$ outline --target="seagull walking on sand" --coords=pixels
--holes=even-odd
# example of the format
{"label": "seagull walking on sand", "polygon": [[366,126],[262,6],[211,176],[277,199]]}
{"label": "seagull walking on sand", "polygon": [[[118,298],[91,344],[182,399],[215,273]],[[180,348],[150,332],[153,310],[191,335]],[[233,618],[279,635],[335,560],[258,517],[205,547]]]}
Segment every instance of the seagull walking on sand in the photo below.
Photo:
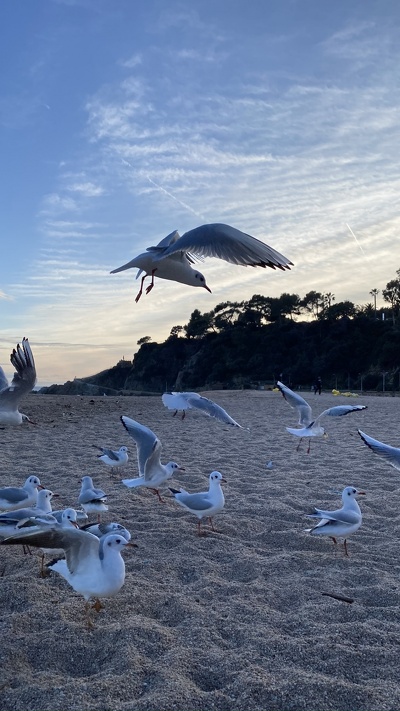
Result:
{"label": "seagull walking on sand", "polygon": [[202,259],[206,257],[215,257],[233,264],[245,266],[278,268],[282,270],[290,269],[292,262],[271,247],[257,239],[229,225],[216,223],[203,225],[189,231],[180,236],[177,231],[172,232],[155,246],[148,247],[146,252],[140,254],[127,263],[115,269],[111,273],[117,273],[132,268],[138,268],[136,279],[142,274],[141,287],[134,301],[138,302],[142,294],[144,281],[148,275],[152,281],[146,290],[146,295],[153,289],[155,276],[196,287],[202,287],[211,293],[204,276],[192,267],[196,259]]}
{"label": "seagull walking on sand", "polygon": [[38,494],[38,489],[42,489],[44,488],[41,484],[39,478],[35,476],[29,476],[22,487],[7,487],[0,489],[0,510],[5,511],[12,511],[20,508],[24,508],[36,505]]}
{"label": "seagull walking on sand", "polygon": [[211,400],[194,392],[167,392],[162,395],[162,402],[167,408],[174,411],[173,417],[179,412],[182,412],[182,421],[184,418],[187,410],[194,409],[205,415],[216,419],[223,423],[242,428],[242,426],[238,423],[220,406]]}
{"label": "seagull walking on sand", "polygon": [[108,511],[108,506],[106,505],[107,495],[103,490],[94,488],[92,477],[86,475],[82,477],[81,484],[81,491],[78,500],[79,503],[87,514],[92,513],[98,513],[98,522],[100,522],[100,516],[101,512]]}
{"label": "seagull walking on sand", "polygon": [[327,436],[325,430],[320,424],[320,420],[325,416],[344,416],[350,413],[367,409],[366,405],[340,405],[329,408],[323,411],[317,418],[313,419],[311,407],[300,395],[294,392],[278,380],[277,386],[286,401],[292,407],[297,411],[299,418],[298,423],[300,428],[290,428],[286,427],[286,430],[293,435],[301,439],[296,449],[299,450],[303,438],[309,438],[309,443],[307,453],[310,453],[311,443],[311,437],[323,436]]}
{"label": "seagull walking on sand", "polygon": [[89,627],[93,627],[89,614],[89,601],[94,597],[96,601],[93,606],[98,612],[101,608],[100,598],[115,596],[123,585],[125,580],[125,566],[121,553],[126,546],[137,547],[134,543],[129,542],[120,534],[109,534],[99,538],[90,533],[71,527],[64,527],[57,525],[44,526],[38,529],[26,532],[20,532],[4,540],[2,544],[22,544],[46,549],[50,548],[61,549],[65,552],[65,559],[54,561],[48,564],[47,568],[61,574],[74,590],[83,596],[86,602],[85,606],[86,618]]}
{"label": "seagull walking on sand", "polygon": [[9,384],[4,372],[0,366],[0,425],[19,425],[25,422],[36,424],[25,414],[20,412],[18,408],[22,398],[32,390],[36,382],[36,370],[33,356],[30,345],[27,338],[23,338],[22,345],[18,344],[13,350],[10,356],[11,363],[15,369],[15,372],[11,384]]}
{"label": "seagull walking on sand", "polygon": [[197,530],[198,536],[207,535],[201,529],[201,520],[208,516],[212,531],[217,532],[213,525],[212,517],[221,512],[224,507],[225,501],[221,483],[227,483],[219,471],[213,471],[209,477],[209,488],[207,492],[189,493],[183,489],[179,491],[172,488],[170,490],[178,504],[194,515],[198,518]]}
{"label": "seagull walking on sand", "polygon": [[342,508],[332,511],[328,511],[315,509],[315,513],[306,515],[310,518],[317,518],[321,520],[314,528],[304,530],[312,535],[328,535],[336,545],[336,537],[340,537],[344,538],[344,551],[346,556],[348,556],[347,543],[347,538],[361,527],[362,519],[362,514],[359,506],[356,497],[360,495],[365,495],[365,492],[358,490],[351,486],[347,486],[342,493],[342,500],[343,504]]}
{"label": "seagull walking on sand", "polygon": [[371,437],[360,430],[358,430],[358,433],[366,445],[375,453],[381,456],[389,464],[395,468],[395,469],[400,470],[400,449],[383,443]]}
{"label": "seagull walking on sand", "polygon": [[112,469],[116,467],[121,467],[127,464],[128,460],[128,448],[125,446],[121,446],[118,450],[114,450],[93,445],[94,447],[102,452],[102,454],[98,455],[98,459]]}
{"label": "seagull walking on sand", "polygon": [[137,452],[139,472],[140,476],[132,479],[123,479],[122,483],[129,488],[142,486],[150,489],[153,493],[157,495],[159,500],[163,502],[158,489],[178,471],[185,471],[185,469],[172,460],[165,465],[162,464],[160,459],[162,446],[158,437],[149,428],[126,416],[121,416],[121,421],[128,433],[134,440],[137,446]]}

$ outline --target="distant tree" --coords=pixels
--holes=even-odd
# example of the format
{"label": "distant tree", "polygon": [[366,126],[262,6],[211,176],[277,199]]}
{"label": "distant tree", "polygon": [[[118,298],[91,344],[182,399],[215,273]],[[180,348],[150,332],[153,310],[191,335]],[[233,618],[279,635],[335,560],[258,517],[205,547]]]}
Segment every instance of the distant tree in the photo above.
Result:
{"label": "distant tree", "polygon": [[281,315],[285,316],[289,316],[292,320],[294,315],[299,315],[301,310],[300,301],[300,297],[296,294],[282,293],[278,300],[280,309]]}
{"label": "distant tree", "polygon": [[368,293],[373,296],[374,300],[374,317],[376,320],[376,305],[377,295],[379,294],[379,290],[375,288]]}
{"label": "distant tree", "polygon": [[190,319],[188,323],[184,328],[187,338],[199,338],[203,337],[212,326],[212,314],[211,312],[203,314],[197,309],[192,312]]}
{"label": "distant tree", "polygon": [[145,337],[141,337],[137,342],[137,345],[141,346],[142,345],[150,342],[151,340],[151,336],[143,336]]}
{"label": "distant tree", "polygon": [[184,331],[184,327],[180,325],[177,325],[172,327],[170,333],[170,337],[178,337],[180,333],[181,333]]}
{"label": "distant tree", "polygon": [[382,290],[382,293],[384,300],[391,304],[392,312],[392,318],[394,324],[400,307],[400,268],[396,273],[399,278],[392,280],[386,284],[386,288]]}
{"label": "distant tree", "polygon": [[243,309],[243,302],[223,302],[215,307],[212,313],[212,324],[215,329],[219,331],[222,331],[232,326],[237,320]]}
{"label": "distant tree", "polygon": [[322,303],[323,297],[322,293],[314,291],[309,291],[300,301],[300,308],[304,309],[307,313],[312,313],[315,318],[318,318]]}
{"label": "distant tree", "polygon": [[351,318],[355,317],[356,311],[356,307],[353,302],[347,301],[343,301],[332,305],[324,310],[324,318],[332,320],[336,320],[344,317]]}

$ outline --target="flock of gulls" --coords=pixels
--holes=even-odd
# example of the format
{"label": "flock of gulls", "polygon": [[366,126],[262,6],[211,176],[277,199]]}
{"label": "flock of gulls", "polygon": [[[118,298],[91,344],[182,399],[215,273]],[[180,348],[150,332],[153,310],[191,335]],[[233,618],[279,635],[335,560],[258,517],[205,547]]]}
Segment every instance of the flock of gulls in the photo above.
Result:
{"label": "flock of gulls", "polygon": [[[55,494],[42,486],[38,477],[31,475],[21,487],[10,486],[0,490],[0,544],[5,545],[22,545],[26,551],[32,546],[41,550],[41,575],[46,576],[51,569],[59,574],[84,598],[87,625],[94,626],[90,616],[91,601],[97,611],[102,607],[100,599],[116,595],[125,582],[125,565],[121,554],[128,546],[135,546],[127,529],[117,522],[103,523],[100,515],[108,510],[106,492],[95,487],[90,476],[83,476],[77,500],[81,510],[70,508],[54,512],[51,503]],[[192,267],[196,259],[213,256],[238,265],[289,269],[292,263],[266,244],[228,225],[212,224],[199,227],[180,236],[176,231],[111,273],[119,272],[135,266],[138,270],[136,278],[142,275],[141,286],[136,301],[141,297],[145,278],[149,276],[151,281],[145,293],[152,291],[155,276],[210,290],[203,275]],[[174,461],[161,464],[161,441],[152,430],[127,416],[121,416],[121,422],[137,448],[138,477],[121,480],[127,488],[146,487],[162,500],[160,490],[167,487],[167,482],[183,468]],[[34,422],[19,410],[21,400],[34,388],[36,381],[35,363],[28,339],[24,338],[13,350],[9,359],[16,371],[10,384],[0,366],[0,426],[11,426]],[[318,510],[308,515],[319,522],[307,531],[312,535],[328,535],[336,544],[336,538],[344,538],[344,551],[347,556],[347,538],[361,526],[362,516],[356,497],[365,493],[350,486],[342,490],[342,507],[333,511]],[[214,532],[213,518],[223,510],[225,501],[221,485],[225,480],[220,472],[214,470],[209,476],[209,487],[207,491],[193,493],[169,487],[170,496],[183,508],[197,519],[197,534],[206,535],[202,523],[207,517]],[[320,421],[325,417],[343,416],[365,409],[362,405],[341,405],[329,408],[314,419],[309,405],[300,395],[278,381],[277,387],[289,405],[298,413],[298,426],[285,429],[299,439],[298,449],[303,439],[308,439],[308,453],[312,437],[326,436]],[[222,407],[195,392],[173,392],[162,395],[163,405],[184,417],[189,409],[235,427],[242,428]],[[382,443],[358,430],[366,445],[396,468],[400,470],[400,450]],[[116,450],[98,447],[100,460],[112,470],[127,465],[129,455],[127,446],[123,446]],[[49,554],[61,556],[44,566],[44,556]],[[97,522],[87,522],[91,514],[97,515]]]}

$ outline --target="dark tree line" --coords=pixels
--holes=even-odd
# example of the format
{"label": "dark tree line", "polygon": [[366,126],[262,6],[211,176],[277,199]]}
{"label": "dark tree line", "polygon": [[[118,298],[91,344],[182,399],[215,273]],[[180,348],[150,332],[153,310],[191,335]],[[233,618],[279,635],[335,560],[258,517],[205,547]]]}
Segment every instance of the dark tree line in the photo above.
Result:
{"label": "dark tree line", "polygon": [[371,289],[372,303],[360,306],[348,301],[336,302],[334,294],[310,291],[302,299],[296,294],[283,293],[280,297],[253,295],[249,301],[220,303],[211,311],[204,313],[194,309],[187,324],[174,326],[166,340],[158,345],[145,335],[138,342],[139,348],[131,362],[123,360],[111,369],[82,380],[89,383],[118,390],[162,392],[166,389],[184,390],[253,387],[260,385],[273,385],[279,378],[293,387],[310,387],[317,376],[321,376],[324,389],[400,390],[400,268],[396,278],[390,281],[382,291],[383,298],[389,306],[385,309],[377,309],[376,300],[379,290]]}

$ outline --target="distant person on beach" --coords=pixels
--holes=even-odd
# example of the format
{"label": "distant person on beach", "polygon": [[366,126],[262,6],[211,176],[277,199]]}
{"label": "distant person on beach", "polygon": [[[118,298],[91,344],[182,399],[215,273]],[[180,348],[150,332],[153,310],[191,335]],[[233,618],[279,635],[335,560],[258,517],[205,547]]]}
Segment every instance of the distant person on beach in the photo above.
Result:
{"label": "distant person on beach", "polygon": [[322,382],[320,377],[318,377],[315,382],[313,386],[314,391],[314,395],[315,394],[319,393],[317,394],[321,395],[322,389]]}

